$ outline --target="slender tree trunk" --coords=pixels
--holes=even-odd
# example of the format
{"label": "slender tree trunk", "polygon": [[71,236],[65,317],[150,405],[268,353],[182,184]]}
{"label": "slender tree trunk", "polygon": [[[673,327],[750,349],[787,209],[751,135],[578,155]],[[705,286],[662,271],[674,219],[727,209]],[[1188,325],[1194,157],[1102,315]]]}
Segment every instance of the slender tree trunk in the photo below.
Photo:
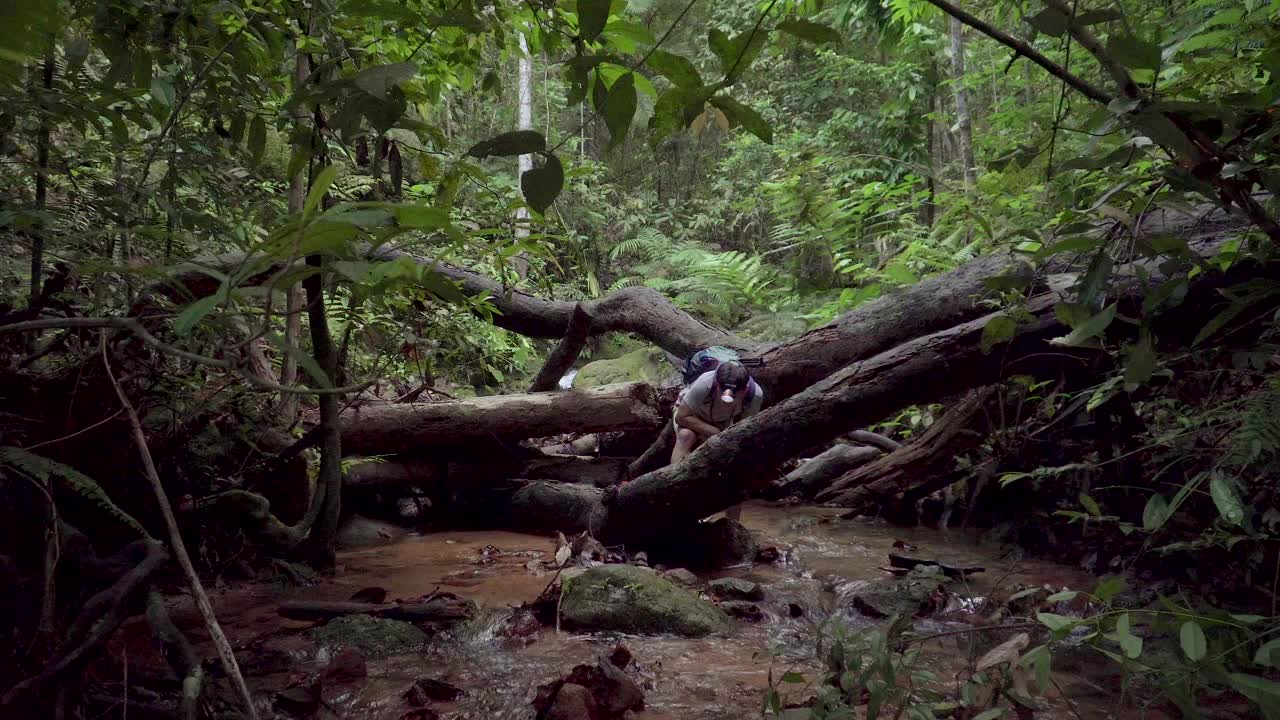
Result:
{"label": "slender tree trunk", "polygon": [[[301,316],[302,310],[299,291],[296,284],[287,288],[285,306],[286,315],[285,328],[285,343],[287,347],[296,347],[301,333]],[[300,213],[304,205],[308,180],[306,167],[290,178],[288,201],[288,212],[292,215]],[[281,385],[292,386],[297,382],[298,368],[295,357],[287,351],[282,358]],[[284,393],[280,400],[280,412],[285,424],[292,424],[297,416],[298,394]],[[294,85],[295,91],[305,83],[310,73],[310,63],[307,55],[302,52],[296,52],[294,75]],[[300,105],[293,111],[295,130],[306,127],[308,120],[308,111]],[[306,134],[306,142],[311,143],[311,134]],[[303,134],[299,132],[296,137],[303,138]]]}
{"label": "slender tree trunk", "polygon": [[42,76],[39,90],[35,91],[38,99],[37,105],[40,116],[36,140],[37,158],[35,201],[35,208],[38,218],[38,224],[32,239],[30,293],[29,305],[34,308],[40,299],[43,269],[43,259],[47,230],[44,214],[47,204],[47,192],[50,142],[50,96],[53,84],[55,63],[51,51],[43,59]]}
{"label": "slender tree trunk", "polygon": [[975,163],[972,144],[972,128],[967,91],[964,86],[965,76],[964,54],[965,48],[963,33],[964,25],[953,16],[950,20],[950,39],[957,122],[959,129],[960,155],[963,166],[963,175],[966,189],[973,188],[975,177]]}
{"label": "slender tree trunk", "polygon": [[[316,492],[324,492],[324,504],[312,530],[310,558],[317,569],[328,570],[334,568],[336,537],[341,511],[341,437],[339,396],[335,394],[320,395],[319,403],[321,436],[320,461]],[[306,293],[308,315],[314,357],[319,366],[330,379],[337,379],[337,354],[333,344],[324,301],[322,273],[306,278],[302,283]],[[307,258],[307,265],[319,267],[323,264],[322,256],[312,255]]]}
{"label": "slender tree trunk", "polygon": [[[532,60],[525,35],[521,33],[519,37],[520,53],[518,67],[518,127],[522,130],[533,130],[532,109]],[[518,208],[516,215],[515,238],[519,242],[529,235],[529,214],[527,208]],[[518,274],[523,279],[527,274],[529,266],[525,253],[521,252],[513,258],[513,264]],[[533,169],[533,156],[528,154],[518,156],[518,184],[526,171]]]}
{"label": "slender tree trunk", "polygon": [[927,225],[932,228],[936,219],[936,178],[939,166],[936,160],[936,146],[935,142],[936,122],[935,117],[938,110],[937,96],[938,92],[937,74],[935,70],[932,74],[928,99],[929,116],[926,124],[927,144],[927,158],[929,173],[927,180],[927,199],[924,210]]}

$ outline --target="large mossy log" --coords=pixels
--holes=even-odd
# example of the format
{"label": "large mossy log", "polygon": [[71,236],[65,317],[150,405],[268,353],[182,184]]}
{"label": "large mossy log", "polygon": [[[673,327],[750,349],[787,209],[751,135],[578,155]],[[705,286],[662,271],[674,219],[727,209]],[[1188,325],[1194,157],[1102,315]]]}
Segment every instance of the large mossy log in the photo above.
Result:
{"label": "large mossy log", "polygon": [[644,383],[623,383],[582,390],[495,396],[445,402],[365,405],[350,411],[342,417],[343,449],[347,454],[364,456],[420,453],[425,450],[489,443],[496,440],[551,436],[560,433],[655,428],[661,423],[657,395],[652,386]]}

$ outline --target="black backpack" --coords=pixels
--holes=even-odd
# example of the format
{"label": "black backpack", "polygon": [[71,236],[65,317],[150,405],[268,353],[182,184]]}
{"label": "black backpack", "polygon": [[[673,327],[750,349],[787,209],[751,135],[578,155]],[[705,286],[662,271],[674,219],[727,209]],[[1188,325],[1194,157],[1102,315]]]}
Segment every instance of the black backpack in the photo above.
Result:
{"label": "black backpack", "polygon": [[[722,362],[731,361],[736,361],[746,366],[763,366],[763,361],[757,359],[743,360],[735,350],[721,346],[712,346],[694,352],[687,357],[682,372],[683,383],[688,386],[704,373],[715,370]],[[746,402],[750,402],[754,395],[754,379],[747,386]]]}

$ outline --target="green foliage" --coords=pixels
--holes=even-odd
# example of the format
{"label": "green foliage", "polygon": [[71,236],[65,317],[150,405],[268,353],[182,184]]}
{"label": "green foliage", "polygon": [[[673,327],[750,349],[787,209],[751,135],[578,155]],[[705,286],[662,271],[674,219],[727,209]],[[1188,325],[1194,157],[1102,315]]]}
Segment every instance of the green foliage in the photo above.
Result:
{"label": "green foliage", "polygon": [[95,481],[71,467],[16,447],[0,447],[0,467],[7,467],[22,474],[41,485],[46,491],[51,492],[51,480],[56,478],[82,499],[95,506],[107,516],[130,528],[144,538],[151,537],[138,521],[115,504]]}

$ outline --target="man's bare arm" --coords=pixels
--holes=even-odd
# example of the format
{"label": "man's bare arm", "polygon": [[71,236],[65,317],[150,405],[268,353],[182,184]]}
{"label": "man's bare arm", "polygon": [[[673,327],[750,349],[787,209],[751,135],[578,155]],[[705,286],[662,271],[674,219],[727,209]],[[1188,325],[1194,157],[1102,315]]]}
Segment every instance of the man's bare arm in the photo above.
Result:
{"label": "man's bare arm", "polygon": [[703,420],[694,413],[686,406],[681,404],[675,415],[675,421],[678,426],[692,430],[704,439],[709,438],[719,433],[719,429]]}

